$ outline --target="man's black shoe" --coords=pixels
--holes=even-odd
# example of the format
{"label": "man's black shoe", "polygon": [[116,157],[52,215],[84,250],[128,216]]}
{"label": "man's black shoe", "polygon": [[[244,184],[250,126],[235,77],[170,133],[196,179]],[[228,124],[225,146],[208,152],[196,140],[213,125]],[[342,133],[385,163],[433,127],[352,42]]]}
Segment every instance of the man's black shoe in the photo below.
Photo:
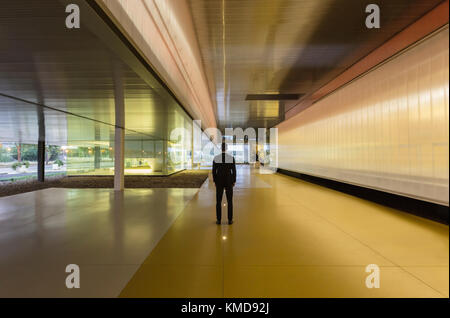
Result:
{"label": "man's black shoe", "polygon": [[222,224],[220,223],[222,222],[217,220],[216,223],[218,225]]}
{"label": "man's black shoe", "polygon": [[233,224],[233,220],[231,220],[229,221],[228,222],[229,225]]}

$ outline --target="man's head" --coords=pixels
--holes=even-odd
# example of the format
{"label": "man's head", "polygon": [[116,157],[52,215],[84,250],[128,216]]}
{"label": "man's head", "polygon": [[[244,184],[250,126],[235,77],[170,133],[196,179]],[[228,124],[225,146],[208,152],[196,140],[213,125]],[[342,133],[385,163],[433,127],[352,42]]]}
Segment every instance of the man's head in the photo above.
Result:
{"label": "man's head", "polygon": [[222,143],[221,147],[222,151],[222,152],[226,152],[227,148],[227,144],[226,143]]}

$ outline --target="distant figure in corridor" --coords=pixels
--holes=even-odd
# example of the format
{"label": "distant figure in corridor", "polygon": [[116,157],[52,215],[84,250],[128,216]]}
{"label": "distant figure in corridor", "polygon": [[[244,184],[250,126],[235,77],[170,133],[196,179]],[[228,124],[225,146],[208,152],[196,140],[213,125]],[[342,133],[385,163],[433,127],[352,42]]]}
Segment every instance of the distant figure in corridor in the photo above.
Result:
{"label": "distant figure in corridor", "polygon": [[227,199],[228,215],[228,224],[232,225],[233,221],[233,204],[232,200],[233,194],[233,188],[236,182],[236,166],[234,157],[226,153],[227,147],[226,143],[222,143],[222,153],[214,157],[212,173],[213,173],[213,178],[216,188],[216,215],[217,219],[216,224],[221,224],[221,218],[222,214],[221,209],[221,204],[224,190],[225,190]]}

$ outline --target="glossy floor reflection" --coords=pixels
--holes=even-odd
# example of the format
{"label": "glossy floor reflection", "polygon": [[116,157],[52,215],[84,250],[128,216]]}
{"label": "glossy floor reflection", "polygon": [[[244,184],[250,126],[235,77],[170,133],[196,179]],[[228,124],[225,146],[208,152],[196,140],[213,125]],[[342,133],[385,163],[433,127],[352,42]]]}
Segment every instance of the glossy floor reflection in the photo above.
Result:
{"label": "glossy floor reflection", "polygon": [[[150,254],[122,292],[121,297],[449,297],[449,234],[447,226],[420,218],[293,178],[277,174],[260,174],[258,170],[239,165],[234,198],[235,222],[232,226],[215,224],[215,191],[213,183],[207,181],[196,196],[187,204],[184,210]],[[368,264],[377,264],[380,268],[380,289],[368,289],[365,284],[366,275],[365,269]]]}
{"label": "glossy floor reflection", "polygon": [[[122,193],[107,189],[60,189],[52,188],[43,190],[6,197],[0,199],[0,297],[116,297],[136,271],[173,222],[183,210],[188,201],[194,198],[199,189],[127,189]],[[65,269],[68,264],[77,264],[80,268],[80,289],[66,289],[65,282],[67,275]]]}

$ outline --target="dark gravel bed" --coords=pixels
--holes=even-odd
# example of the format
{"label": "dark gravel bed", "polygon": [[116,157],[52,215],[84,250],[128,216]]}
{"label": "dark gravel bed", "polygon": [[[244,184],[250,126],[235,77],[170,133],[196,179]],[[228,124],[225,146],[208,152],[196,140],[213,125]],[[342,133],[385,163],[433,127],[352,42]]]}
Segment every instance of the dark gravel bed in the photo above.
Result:
{"label": "dark gravel bed", "polygon": [[[6,196],[53,187],[60,188],[113,188],[113,176],[57,176],[53,177],[48,177],[44,183],[38,182],[36,179],[20,180],[13,182],[0,182],[0,197]],[[209,170],[185,170],[167,177],[151,176],[125,176],[125,188],[199,188],[208,176]]]}

